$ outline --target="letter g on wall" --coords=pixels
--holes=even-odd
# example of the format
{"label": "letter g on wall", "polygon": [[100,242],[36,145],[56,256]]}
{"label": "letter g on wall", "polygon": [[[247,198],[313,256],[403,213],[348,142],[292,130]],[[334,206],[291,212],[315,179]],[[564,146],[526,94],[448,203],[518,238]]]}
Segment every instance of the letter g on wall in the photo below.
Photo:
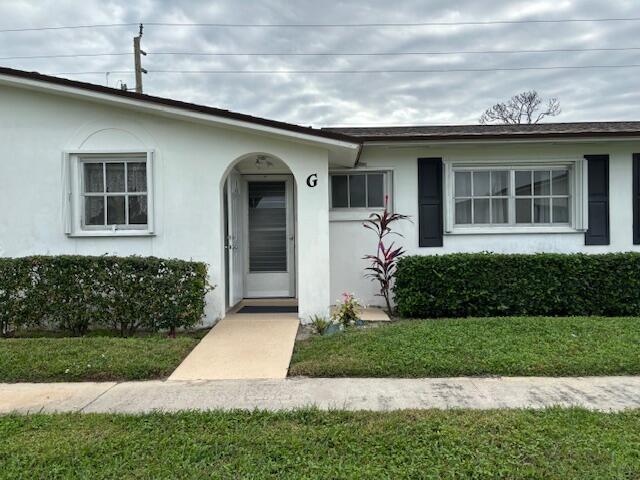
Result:
{"label": "letter g on wall", "polygon": [[317,186],[318,180],[317,173],[315,173],[310,175],[309,175],[306,180],[306,184],[310,187],[312,188]]}

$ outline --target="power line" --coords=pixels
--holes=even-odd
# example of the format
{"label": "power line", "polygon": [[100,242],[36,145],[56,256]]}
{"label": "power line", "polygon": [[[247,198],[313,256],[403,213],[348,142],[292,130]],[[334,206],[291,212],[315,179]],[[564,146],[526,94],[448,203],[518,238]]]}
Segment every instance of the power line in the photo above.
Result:
{"label": "power line", "polygon": [[[640,17],[613,17],[611,18],[572,18],[550,19],[468,21],[456,21],[411,22],[405,23],[401,22],[353,23],[275,23],[271,24],[259,23],[189,23],[167,22],[142,22],[148,26],[183,27],[241,28],[357,28],[390,27],[459,26],[503,25],[522,24],[548,24],[571,23],[608,22],[629,22],[640,21]],[[109,28],[138,26],[140,22],[132,22],[130,23],[95,24],[31,27],[0,29],[0,33],[39,31],[50,31],[68,29]]]}
{"label": "power line", "polygon": [[639,21],[640,17],[629,17],[627,18],[605,18],[583,19],[568,18],[562,19],[545,19],[511,20],[469,21],[449,22],[445,21],[431,22],[417,22],[405,23],[401,22],[393,23],[310,23],[288,24],[278,23],[270,24],[248,23],[183,23],[161,22],[145,22],[145,25],[158,26],[185,27],[204,27],[227,28],[247,27],[248,28],[339,28],[362,27],[366,28],[373,27],[412,27],[435,26],[468,26],[514,24],[573,23],[598,22],[616,22]]}
{"label": "power line", "polygon": [[101,74],[99,75],[110,74],[132,74],[136,73],[132,70],[103,70],[101,71],[75,71],[59,72],[47,74],[43,74],[46,75],[56,76],[59,75],[96,75]]}
{"label": "power line", "polygon": [[577,69],[621,68],[631,68],[640,67],[640,64],[624,64],[622,65],[593,65],[571,66],[508,67],[496,68],[466,68],[420,69],[396,69],[362,70],[156,70],[150,69],[149,73],[212,74],[372,74],[395,73],[446,73],[469,72],[487,72],[510,71],[533,70]]}
{"label": "power line", "polygon": [[[640,67],[640,64],[622,64],[620,65],[590,65],[568,66],[543,66],[521,67],[479,68],[408,69],[391,69],[369,70],[161,70],[148,69],[148,73],[179,74],[375,74],[398,73],[412,74],[417,73],[458,73],[467,72],[472,73],[514,71],[541,70],[569,70],[574,69],[635,68]],[[92,71],[88,72],[60,72],[54,73],[51,75],[68,75],[101,74],[107,73],[107,71]],[[132,71],[118,70],[113,70],[108,73],[133,73]]]}
{"label": "power line", "polygon": [[63,26],[52,26],[34,27],[18,28],[0,29],[0,33],[22,32],[35,31],[61,30],[68,29],[77,29],[100,28],[125,27],[136,26],[138,25],[137,21],[136,23],[124,23],[102,24],[87,24],[83,25]]}
{"label": "power line", "polygon": [[507,54],[530,53],[557,53],[580,52],[603,51],[623,51],[640,50],[640,47],[612,47],[610,48],[577,48],[555,49],[519,50],[487,50],[435,51],[392,52],[304,52],[300,53],[292,52],[234,52],[236,53],[227,52],[150,52],[150,55],[172,55],[195,56],[305,56],[401,56],[442,55],[467,54]]}
{"label": "power line", "polygon": [[[278,57],[295,56],[411,56],[444,55],[475,54],[500,54],[543,53],[564,53],[612,51],[638,51],[640,47],[616,47],[606,48],[574,48],[519,50],[488,50],[432,51],[394,52],[304,52],[300,53],[292,52],[170,52],[148,52],[148,56],[274,56]],[[115,53],[71,54],[37,55],[27,56],[16,56],[0,57],[0,60],[24,60],[58,58],[76,58],[110,56],[130,56],[131,52],[117,52]]]}
{"label": "power line", "polygon": [[130,56],[132,52],[119,52],[117,53],[110,53],[76,54],[64,54],[42,55],[20,56],[16,56],[0,57],[0,60],[25,60],[38,59],[61,58],[81,58],[90,57],[113,56]]}

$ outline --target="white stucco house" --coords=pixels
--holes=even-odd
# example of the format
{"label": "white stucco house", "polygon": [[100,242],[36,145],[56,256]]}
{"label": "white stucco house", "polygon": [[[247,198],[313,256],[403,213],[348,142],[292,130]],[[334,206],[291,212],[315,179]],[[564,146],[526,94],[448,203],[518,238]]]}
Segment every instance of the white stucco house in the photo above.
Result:
{"label": "white stucco house", "polygon": [[382,304],[374,284],[363,276],[364,254],[376,252],[375,238],[361,225],[371,212],[380,211],[387,194],[392,209],[413,219],[400,225],[401,242],[409,254],[429,255],[456,252],[604,252],[640,250],[640,122],[566,123],[512,126],[477,126],[314,129],[198,105],[0,67],[0,256],[13,257],[37,254],[144,255],[206,261],[214,288],[208,300],[207,323],[212,323],[243,298],[296,298],[302,321],[314,314],[324,314],[343,290],[353,292],[367,304]]}

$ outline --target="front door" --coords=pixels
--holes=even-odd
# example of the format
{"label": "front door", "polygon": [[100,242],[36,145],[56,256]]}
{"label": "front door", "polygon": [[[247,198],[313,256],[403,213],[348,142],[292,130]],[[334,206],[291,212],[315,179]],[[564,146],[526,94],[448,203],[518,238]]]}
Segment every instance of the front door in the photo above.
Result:
{"label": "front door", "polygon": [[251,298],[270,297],[295,297],[295,245],[293,187],[293,180],[291,176],[265,176],[245,176],[246,184],[246,238],[248,239],[245,252],[246,266],[245,297]]}
{"label": "front door", "polygon": [[243,224],[242,220],[243,216],[242,201],[242,176],[233,170],[229,175],[227,183],[227,197],[226,201],[227,207],[227,244],[228,278],[227,282],[229,291],[229,306],[233,306],[242,300],[244,293],[243,283],[244,281],[244,265]]}

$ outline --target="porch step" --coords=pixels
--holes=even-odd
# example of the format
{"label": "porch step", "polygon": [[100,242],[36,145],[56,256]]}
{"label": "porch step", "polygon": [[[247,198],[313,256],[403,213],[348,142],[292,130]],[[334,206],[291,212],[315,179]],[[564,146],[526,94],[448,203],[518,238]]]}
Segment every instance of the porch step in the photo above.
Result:
{"label": "porch step", "polygon": [[299,320],[296,314],[230,314],[213,327],[210,331],[169,377],[168,381],[181,380],[267,379],[277,379],[286,377],[299,324]]}

